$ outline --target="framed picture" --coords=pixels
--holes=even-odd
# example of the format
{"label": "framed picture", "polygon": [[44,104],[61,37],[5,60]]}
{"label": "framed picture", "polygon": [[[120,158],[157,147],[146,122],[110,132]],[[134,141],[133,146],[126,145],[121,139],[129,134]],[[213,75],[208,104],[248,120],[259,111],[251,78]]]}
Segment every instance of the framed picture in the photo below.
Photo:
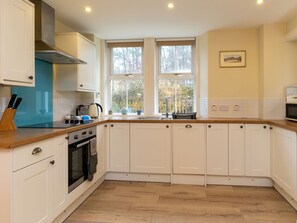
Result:
{"label": "framed picture", "polygon": [[221,51],[219,52],[220,56],[220,67],[223,68],[233,68],[242,67],[246,67],[246,51],[244,50],[240,50],[242,51]]}

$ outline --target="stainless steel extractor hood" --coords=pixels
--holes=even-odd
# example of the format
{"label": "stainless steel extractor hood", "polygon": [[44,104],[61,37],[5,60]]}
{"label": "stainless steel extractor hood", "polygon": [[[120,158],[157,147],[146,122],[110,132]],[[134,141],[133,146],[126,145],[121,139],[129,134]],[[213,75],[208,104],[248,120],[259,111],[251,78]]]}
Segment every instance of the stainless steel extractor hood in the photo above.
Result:
{"label": "stainless steel extractor hood", "polygon": [[55,12],[53,8],[41,0],[29,0],[35,4],[35,58],[49,62],[55,64],[85,64],[87,63],[55,47]]}

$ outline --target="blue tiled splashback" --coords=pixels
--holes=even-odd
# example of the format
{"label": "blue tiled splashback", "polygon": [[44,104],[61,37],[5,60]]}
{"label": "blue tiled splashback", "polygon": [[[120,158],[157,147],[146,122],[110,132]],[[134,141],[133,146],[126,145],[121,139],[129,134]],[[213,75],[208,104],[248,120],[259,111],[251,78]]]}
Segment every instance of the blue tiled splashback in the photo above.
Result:
{"label": "blue tiled splashback", "polygon": [[23,98],[22,102],[18,108],[15,118],[15,122],[18,127],[28,125],[53,121],[53,65],[47,62],[36,59],[35,62],[35,87],[12,87],[12,93],[19,95],[17,96]]}

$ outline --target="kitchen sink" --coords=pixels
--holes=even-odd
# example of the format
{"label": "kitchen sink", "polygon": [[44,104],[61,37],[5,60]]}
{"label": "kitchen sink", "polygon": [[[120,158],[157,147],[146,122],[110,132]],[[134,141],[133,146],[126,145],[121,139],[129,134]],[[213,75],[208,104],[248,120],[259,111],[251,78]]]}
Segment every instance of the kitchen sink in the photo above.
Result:
{"label": "kitchen sink", "polygon": [[170,120],[173,118],[159,117],[136,117],[135,120]]}

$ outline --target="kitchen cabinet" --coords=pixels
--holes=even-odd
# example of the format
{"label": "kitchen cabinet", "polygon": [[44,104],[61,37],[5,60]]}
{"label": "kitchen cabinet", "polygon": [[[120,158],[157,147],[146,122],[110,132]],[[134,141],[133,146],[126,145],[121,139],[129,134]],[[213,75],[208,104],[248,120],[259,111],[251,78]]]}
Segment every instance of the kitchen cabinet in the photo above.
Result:
{"label": "kitchen cabinet", "polygon": [[292,197],[297,201],[296,174],[296,158],[297,160],[296,153],[296,132],[291,131],[277,127],[273,127],[271,133],[271,169],[271,176],[274,181],[285,191]]}
{"label": "kitchen cabinet", "polygon": [[97,153],[98,157],[97,171],[94,177],[95,182],[96,181],[106,173],[106,145],[107,147],[106,137],[108,129],[108,125],[106,124],[104,125],[98,125],[97,128],[97,136],[96,134],[97,142]]}
{"label": "kitchen cabinet", "polygon": [[23,157],[24,161],[22,166],[19,166],[19,162],[13,162],[14,167],[14,171],[12,175],[13,187],[13,222],[17,223],[20,222],[41,222],[43,223],[52,221],[58,214],[62,212],[65,207],[65,203],[68,192],[67,179],[67,168],[66,159],[67,149],[65,136],[60,136],[55,138],[31,144],[18,148],[14,151],[13,158],[15,160],[19,160]]}
{"label": "kitchen cabinet", "polygon": [[34,43],[35,45],[34,26],[34,4],[27,0],[1,0],[0,3],[0,75],[0,83],[5,85],[28,86],[35,86],[35,60]]}
{"label": "kitchen cabinet", "polygon": [[245,170],[245,125],[243,124],[229,124],[229,176],[244,176]]}
{"label": "kitchen cabinet", "polygon": [[270,146],[269,139],[270,133],[269,126],[265,124],[246,124],[245,127],[245,176],[262,177],[270,177]]}
{"label": "kitchen cabinet", "polygon": [[96,52],[96,48],[95,44],[85,37],[78,33],[74,32],[70,33],[56,33],[56,46],[61,49],[78,58],[86,62],[88,64],[69,64],[63,65],[61,64],[55,65],[57,91],[71,91],[96,92],[96,81],[97,79],[95,71]]}
{"label": "kitchen cabinet", "polygon": [[186,124],[173,124],[172,136],[173,146],[173,174],[205,174],[206,156],[206,139],[205,124],[190,124],[184,123]]}
{"label": "kitchen cabinet", "polygon": [[109,124],[109,134],[110,138],[109,143],[109,171],[114,172],[129,172],[129,158],[130,154],[129,149],[129,123],[113,123]]}
{"label": "kitchen cabinet", "polygon": [[207,124],[207,174],[212,175],[228,175],[228,124]]}
{"label": "kitchen cabinet", "polygon": [[149,124],[132,123],[130,126],[130,171],[136,173],[146,173],[167,174],[171,174],[171,163],[170,140],[170,124],[162,123],[147,123]]}
{"label": "kitchen cabinet", "polygon": [[53,203],[53,194],[51,181],[53,178],[53,170],[51,162],[55,161],[52,156],[48,158],[30,166],[19,171],[13,174],[14,188],[14,222],[18,223],[25,222],[41,222],[43,223],[51,221],[52,213],[50,213],[52,208],[54,208],[49,206]]}

